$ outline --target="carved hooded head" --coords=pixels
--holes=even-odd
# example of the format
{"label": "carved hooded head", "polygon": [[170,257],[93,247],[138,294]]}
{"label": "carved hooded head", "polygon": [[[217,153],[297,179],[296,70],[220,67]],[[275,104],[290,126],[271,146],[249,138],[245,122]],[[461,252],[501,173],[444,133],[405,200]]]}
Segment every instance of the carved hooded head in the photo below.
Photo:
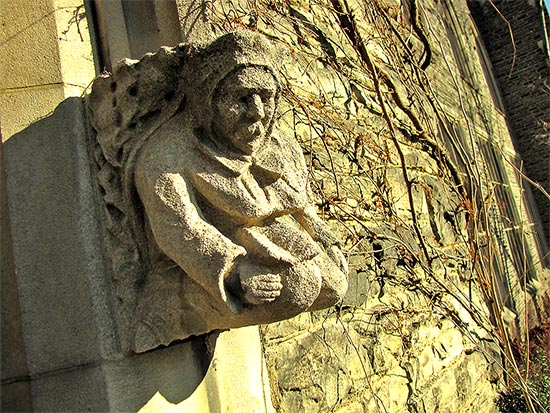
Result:
{"label": "carved hooded head", "polygon": [[277,61],[276,50],[264,36],[253,32],[243,31],[228,34],[218,39],[195,55],[192,62],[189,66],[194,72],[187,74],[190,91],[188,98],[189,108],[193,115],[194,125],[201,136],[229,141],[236,149],[248,154],[252,147],[251,142],[260,137],[269,136],[274,124],[274,117],[280,94],[280,86],[275,63]]}

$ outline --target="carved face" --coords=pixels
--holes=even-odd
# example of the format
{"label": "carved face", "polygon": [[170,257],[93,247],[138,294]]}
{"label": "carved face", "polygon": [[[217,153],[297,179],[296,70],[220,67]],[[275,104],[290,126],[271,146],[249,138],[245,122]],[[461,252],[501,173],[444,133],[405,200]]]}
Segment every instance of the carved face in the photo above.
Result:
{"label": "carved face", "polygon": [[275,79],[269,71],[260,67],[245,67],[237,70],[228,75],[219,85],[213,100],[214,110],[214,119],[213,123],[214,131],[218,138],[228,140],[233,147],[245,154],[250,155],[261,145],[271,122],[275,111],[275,97],[277,90],[277,84]]}

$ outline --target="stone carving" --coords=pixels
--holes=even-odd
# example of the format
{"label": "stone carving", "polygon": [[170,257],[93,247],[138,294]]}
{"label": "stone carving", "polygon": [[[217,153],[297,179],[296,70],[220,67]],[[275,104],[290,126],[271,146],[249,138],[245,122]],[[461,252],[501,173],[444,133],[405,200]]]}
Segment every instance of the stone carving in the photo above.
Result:
{"label": "stone carving", "polygon": [[251,32],[236,32],[223,36],[207,46],[164,49],[137,62],[123,61],[111,75],[96,80],[88,103],[98,143],[96,154],[100,167],[98,174],[106,206],[108,228],[113,235],[113,278],[120,309],[119,320],[129,348],[141,352],[181,339],[215,330],[279,321],[304,312],[328,307],[340,302],[347,289],[347,265],[336,238],[317,214],[308,197],[308,173],[301,149],[296,141],[277,130],[276,114],[280,93],[277,49],[262,36]]}

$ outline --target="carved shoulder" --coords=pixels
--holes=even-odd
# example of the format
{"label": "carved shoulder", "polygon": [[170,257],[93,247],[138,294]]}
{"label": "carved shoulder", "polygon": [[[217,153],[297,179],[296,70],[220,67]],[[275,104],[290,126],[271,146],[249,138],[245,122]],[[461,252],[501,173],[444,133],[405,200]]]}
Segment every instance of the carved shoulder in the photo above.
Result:
{"label": "carved shoulder", "polygon": [[185,120],[182,115],[176,115],[164,126],[152,136],[148,140],[140,150],[136,163],[134,173],[134,179],[137,186],[141,184],[154,184],[162,174],[168,173],[184,175],[188,169],[190,160],[193,151],[190,142],[192,132],[187,128],[180,126],[185,124]]}

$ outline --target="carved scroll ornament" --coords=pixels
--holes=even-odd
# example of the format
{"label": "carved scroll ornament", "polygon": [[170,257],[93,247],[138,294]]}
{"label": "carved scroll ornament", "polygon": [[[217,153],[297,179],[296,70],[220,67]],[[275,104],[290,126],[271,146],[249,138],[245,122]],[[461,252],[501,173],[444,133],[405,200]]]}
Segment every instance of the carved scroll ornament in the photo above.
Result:
{"label": "carved scroll ornament", "polygon": [[96,79],[88,101],[97,143],[98,176],[105,205],[107,227],[113,236],[113,282],[118,303],[118,318],[127,348],[141,352],[182,339],[214,330],[274,322],[308,311],[329,307],[339,302],[347,290],[347,267],[337,239],[318,216],[308,197],[307,169],[300,147],[294,139],[284,135],[277,129],[276,114],[280,92],[275,47],[262,36],[251,32],[236,32],[224,36],[205,47],[182,46],[146,56],[140,61],[122,61],[112,74]]}

